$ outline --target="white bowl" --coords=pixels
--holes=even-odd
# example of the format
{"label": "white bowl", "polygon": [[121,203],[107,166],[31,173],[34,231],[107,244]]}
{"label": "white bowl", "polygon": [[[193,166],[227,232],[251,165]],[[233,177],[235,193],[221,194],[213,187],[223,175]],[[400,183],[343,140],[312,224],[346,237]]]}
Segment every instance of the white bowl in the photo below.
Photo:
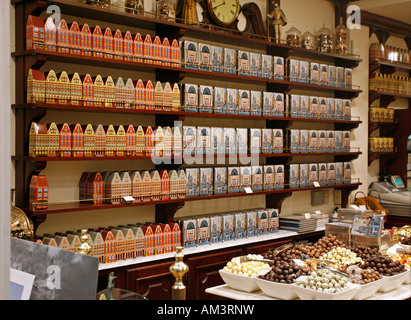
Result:
{"label": "white bowl", "polygon": [[368,298],[376,293],[386,280],[383,276],[382,278],[372,282],[365,284],[358,285],[358,288],[356,293],[352,299],[355,300],[363,300]]}
{"label": "white bowl", "polygon": [[411,251],[411,245],[409,245],[398,243],[399,246],[406,250],[407,253],[410,253]]}
{"label": "white bowl", "polygon": [[358,285],[349,283],[348,286],[351,287],[341,292],[335,293],[329,293],[321,292],[306,288],[299,286],[296,284],[292,284],[295,288],[296,293],[298,297],[302,300],[351,300],[356,293],[358,289]]}
{"label": "white bowl", "polygon": [[253,292],[258,290],[259,288],[256,282],[256,278],[254,277],[249,277],[236,274],[235,274],[221,270],[219,270],[220,275],[226,284],[232,288],[238,290],[248,292]]}
{"label": "white bowl", "polygon": [[403,283],[404,284],[410,284],[411,282],[411,269],[405,269],[407,270],[406,273],[408,274],[405,279]]}
{"label": "white bowl", "polygon": [[256,278],[256,282],[261,291],[268,296],[280,299],[289,300],[295,299],[298,298],[297,294],[296,294],[294,286],[291,285],[293,284],[287,284],[275,282],[259,278]]}
{"label": "white bowl", "polygon": [[397,288],[404,282],[409,275],[409,273],[405,271],[399,274],[391,276],[382,276],[387,279],[383,282],[379,289],[379,291],[383,292],[387,292]]}

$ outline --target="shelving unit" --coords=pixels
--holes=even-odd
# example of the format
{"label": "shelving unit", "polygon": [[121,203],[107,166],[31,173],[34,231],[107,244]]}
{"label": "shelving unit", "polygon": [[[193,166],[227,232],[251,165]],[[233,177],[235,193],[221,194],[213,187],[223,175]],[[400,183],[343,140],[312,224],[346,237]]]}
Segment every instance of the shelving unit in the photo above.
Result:
{"label": "shelving unit", "polygon": [[[49,62],[61,62],[84,67],[90,66],[141,72],[154,72],[157,81],[181,82],[187,75],[200,79],[217,79],[248,84],[257,83],[266,87],[267,91],[282,92],[286,94],[294,90],[301,90],[323,92],[340,99],[354,99],[362,92],[361,89],[336,87],[280,80],[269,79],[181,68],[151,65],[140,63],[112,60],[37,50],[25,50],[25,26],[21,21],[27,21],[28,15],[40,15],[50,5],[58,5],[64,15],[89,19],[136,28],[140,28],[153,31],[157,35],[177,40],[189,35],[201,39],[230,41],[244,47],[264,49],[268,54],[286,57],[294,56],[319,60],[339,66],[353,68],[357,67],[362,60],[356,57],[344,56],[319,52],[276,43],[263,39],[251,37],[234,32],[228,33],[212,27],[201,27],[160,20],[144,16],[136,16],[128,13],[108,10],[68,0],[11,0],[15,6],[16,22],[16,50],[12,55],[16,64],[16,96],[15,103],[12,107],[16,118],[16,151],[12,159],[15,164],[16,206],[23,208],[34,220],[36,227],[46,220],[47,215],[95,210],[116,209],[144,206],[155,206],[155,222],[171,222],[176,212],[184,206],[185,202],[249,196],[265,196],[267,207],[281,209],[282,202],[296,192],[309,191],[319,189],[315,187],[277,189],[268,191],[256,191],[251,194],[237,193],[190,197],[178,199],[111,205],[95,205],[83,202],[50,204],[48,210],[30,211],[28,204],[28,186],[30,177],[43,171],[49,162],[111,161],[150,160],[149,156],[123,157],[86,157],[80,158],[28,157],[28,134],[30,123],[41,121],[50,110],[74,112],[95,112],[108,117],[112,114],[128,115],[132,118],[142,114],[155,116],[155,125],[171,124],[176,120],[184,121],[187,117],[259,120],[264,121],[267,128],[288,128],[294,123],[323,123],[333,125],[335,130],[353,130],[361,124],[361,120],[344,120],[283,117],[250,116],[178,111],[158,111],[93,107],[80,107],[64,105],[42,104],[27,104],[25,100],[26,81],[29,68],[40,69]],[[256,245],[207,253],[203,253],[189,260],[194,270],[204,272],[206,263],[211,257],[213,273],[230,256],[262,250],[272,246],[273,242],[269,242],[261,246]],[[265,158],[269,164],[278,163],[286,164],[295,158],[302,159],[306,157],[330,157],[336,161],[350,161],[362,154],[358,151],[331,153],[289,153],[261,154],[259,158]],[[135,291],[137,279],[141,279],[153,272],[153,265],[148,262],[139,266],[123,268],[115,270],[122,287]],[[320,186],[320,189],[334,189],[341,191],[341,206],[347,205],[349,194],[360,186],[360,181],[345,184]],[[170,284],[168,269],[169,261],[162,263],[157,261],[154,266],[157,271],[165,270],[158,279]],[[189,285],[199,281],[197,275],[190,274]],[[304,237],[318,238],[323,233],[315,232]],[[274,242],[277,245],[289,239]],[[300,234],[295,239],[303,238]],[[195,295],[189,292],[189,297]],[[215,285],[214,281],[209,286]],[[105,272],[111,269],[107,267]]]}

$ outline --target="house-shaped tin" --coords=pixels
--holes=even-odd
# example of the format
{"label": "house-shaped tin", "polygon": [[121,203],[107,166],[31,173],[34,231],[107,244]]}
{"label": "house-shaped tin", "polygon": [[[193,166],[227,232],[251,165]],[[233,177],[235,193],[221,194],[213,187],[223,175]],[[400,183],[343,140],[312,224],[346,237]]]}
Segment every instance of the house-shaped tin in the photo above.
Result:
{"label": "house-shaped tin", "polygon": [[30,182],[29,193],[29,202],[31,210],[42,210],[48,208],[49,192],[49,187],[48,183],[47,176],[43,175],[33,175]]}
{"label": "house-shaped tin", "polygon": [[124,39],[121,30],[117,29],[114,34],[113,39],[113,47],[114,59],[119,60],[123,60],[124,58]]}
{"label": "house-shaped tin", "polygon": [[72,149],[71,142],[71,138],[72,134],[69,125],[66,123],[62,124],[60,124],[57,126],[59,130],[60,136],[60,156],[63,157],[71,157]]}
{"label": "house-shaped tin", "polygon": [[95,139],[95,135],[93,125],[90,124],[82,126],[83,131],[84,145],[84,156],[86,157],[90,157],[94,156],[95,152],[95,146],[96,144]]}
{"label": "house-shaped tin", "polygon": [[154,255],[154,234],[152,229],[150,225],[143,225],[141,226],[144,236],[144,256],[150,256]]}
{"label": "house-shaped tin", "polygon": [[165,82],[163,85],[163,109],[166,111],[170,111],[172,110],[173,102],[173,90],[170,83],[169,82]]}
{"label": "house-shaped tin", "polygon": [[154,96],[155,110],[161,111],[162,109],[163,111],[164,99],[164,90],[161,82],[159,81],[157,81],[155,85],[154,92]]}
{"label": "house-shaped tin", "polygon": [[103,34],[103,48],[104,58],[109,59],[113,59],[114,57],[114,39],[113,34],[110,28],[111,27],[106,27]]}
{"label": "house-shaped tin", "polygon": [[112,77],[110,76],[107,77],[103,79],[104,85],[104,93],[103,102],[104,107],[106,107],[111,108],[115,106],[116,93],[116,89],[115,84]]}
{"label": "house-shaped tin", "polygon": [[121,125],[115,127],[116,133],[116,146],[115,155],[121,157],[125,155],[126,151],[127,143],[126,132],[123,125]]}
{"label": "house-shaped tin", "polygon": [[177,247],[181,245],[181,231],[179,223],[174,222],[170,222],[169,225],[171,230],[172,242],[172,251],[175,252]]}
{"label": "house-shaped tin", "polygon": [[181,157],[182,155],[183,148],[182,139],[182,135],[181,128],[177,126],[172,128],[173,138],[173,151],[174,159],[176,159],[176,157]]}
{"label": "house-shaped tin", "polygon": [[45,48],[45,27],[43,19],[35,16],[29,15],[26,26],[26,49],[29,50],[35,49],[44,50]]}
{"label": "house-shaped tin", "polygon": [[80,55],[81,53],[81,30],[78,23],[74,20],[72,23],[68,25],[69,31],[69,41],[70,53]]}
{"label": "house-shaped tin", "polygon": [[71,135],[71,139],[72,153],[73,157],[83,157],[84,155],[84,135],[83,130],[81,124],[77,124],[75,125],[70,125]]}
{"label": "house-shaped tin", "polygon": [[163,157],[171,158],[173,151],[173,135],[172,128],[168,126],[163,129]]}
{"label": "house-shaped tin", "polygon": [[153,64],[154,62],[154,48],[152,38],[148,33],[144,38],[143,45],[143,61],[144,63]]}
{"label": "house-shaped tin", "polygon": [[71,249],[70,243],[67,237],[68,236],[60,235],[56,235],[55,237],[56,243],[58,248],[62,250],[72,251]]}
{"label": "house-shaped tin", "polygon": [[141,175],[139,171],[133,171],[130,176],[131,182],[132,191],[131,195],[135,200],[135,202],[139,202],[143,200],[143,188],[142,179]]}
{"label": "house-shaped tin", "polygon": [[141,126],[139,126],[136,131],[136,154],[139,155],[145,155],[145,135],[144,128]]}
{"label": "house-shaped tin", "polygon": [[169,180],[170,198],[171,199],[178,199],[178,195],[179,187],[178,182],[179,184],[178,175],[178,174],[176,170],[169,170],[168,172]]}
{"label": "house-shaped tin", "polygon": [[125,102],[125,86],[124,81],[122,77],[119,77],[116,82],[115,91],[115,107],[118,108],[124,108]]}
{"label": "house-shaped tin", "polygon": [[143,110],[145,109],[146,105],[146,89],[144,83],[140,78],[136,83],[135,86],[135,101],[136,109]]}
{"label": "house-shaped tin", "polygon": [[161,192],[162,198],[163,200],[167,200],[170,199],[170,179],[167,170],[163,170],[160,172],[161,182]]}
{"label": "house-shaped tin", "polygon": [[136,133],[133,125],[129,125],[127,128],[126,135],[126,145],[125,154],[128,156],[135,156],[136,154]]}
{"label": "house-shaped tin", "polygon": [[71,82],[67,72],[64,71],[59,74],[56,75],[56,76],[58,80],[58,86],[59,88],[57,98],[57,103],[65,105],[69,104],[69,103],[71,96]]}
{"label": "house-shaped tin", "polygon": [[105,184],[103,180],[103,178],[100,172],[92,172],[87,178],[87,199],[96,205],[101,204],[103,203],[105,194]]}
{"label": "house-shaped tin", "polygon": [[103,50],[104,43],[103,34],[101,27],[97,25],[91,29],[92,37],[92,48],[93,56],[95,57],[102,58],[104,57]]}
{"label": "house-shaped tin", "polygon": [[133,43],[133,58],[134,62],[138,62],[142,63],[143,61],[144,54],[144,50],[143,48],[144,46],[142,37],[140,33],[137,33],[134,38]]}
{"label": "house-shaped tin", "polygon": [[67,23],[65,19],[60,19],[60,23],[57,27],[57,51],[59,52],[66,53],[70,53],[70,31]]}
{"label": "house-shaped tin", "polygon": [[101,232],[92,231],[88,231],[88,235],[90,240],[90,245],[92,249],[90,253],[90,256],[97,258],[99,261],[99,263],[104,263],[105,261],[105,242],[101,233]]}
{"label": "house-shaped tin", "polygon": [[93,52],[92,51],[92,33],[90,27],[86,22],[85,24],[80,27],[81,31],[81,37],[80,44],[81,54],[87,56],[92,56]]}
{"label": "house-shaped tin", "polygon": [[44,236],[42,240],[42,244],[45,245],[57,248],[58,247],[55,238],[47,236]]}
{"label": "house-shaped tin", "polygon": [[81,78],[83,89],[83,106],[94,106],[94,82],[90,74],[85,74],[87,75],[81,76]]}
{"label": "house-shaped tin", "polygon": [[75,74],[69,75],[70,83],[70,104],[76,106],[77,106],[81,105],[83,98],[83,84],[80,75],[77,73],[73,73]]}
{"label": "house-shaped tin", "polygon": [[97,107],[103,107],[106,95],[105,92],[105,85],[103,79],[100,74],[96,76],[92,77],[94,93],[94,106]]}
{"label": "house-shaped tin", "polygon": [[95,134],[95,153],[93,153],[97,156],[105,156],[106,154],[106,144],[107,146],[106,137],[106,133],[103,125],[99,124],[94,130]]}
{"label": "house-shaped tin", "polygon": [[149,80],[145,82],[144,81],[145,91],[145,109],[148,110],[154,110],[155,106],[155,96],[154,87],[153,83]]}
{"label": "house-shaped tin", "polygon": [[112,232],[108,230],[102,230],[101,233],[102,236],[104,241],[104,263],[112,263],[116,261],[116,242]]}
{"label": "house-shaped tin", "polygon": [[145,244],[145,238],[143,230],[141,225],[129,225],[129,226],[133,232],[135,239],[136,246],[135,247],[135,251],[136,257],[140,257],[144,256],[145,250],[144,252]]}
{"label": "house-shaped tin", "polygon": [[33,122],[31,125],[29,135],[29,157],[47,156],[48,152],[48,135],[47,124],[43,123],[37,123]]}
{"label": "house-shaped tin", "polygon": [[104,182],[105,186],[105,202],[111,204],[117,204],[121,203],[122,199],[122,181],[118,172],[112,172],[107,175],[107,176]]}
{"label": "house-shaped tin", "polygon": [[122,226],[121,229],[123,233],[124,237],[125,246],[124,251],[124,259],[131,259],[136,257],[136,240],[135,236],[131,227],[126,226]]}
{"label": "house-shaped tin", "polygon": [[79,185],[79,201],[88,200],[88,193],[87,189],[88,181],[88,177],[90,176],[91,172],[83,172],[80,178]]}
{"label": "house-shaped tin", "polygon": [[106,150],[105,155],[111,157],[115,156],[115,153],[117,149],[117,134],[115,129],[113,125],[108,125],[110,126],[103,126],[105,130],[106,134]]}
{"label": "house-shaped tin", "polygon": [[153,63],[156,65],[162,65],[163,58],[162,57],[162,44],[161,40],[159,36],[155,36],[153,40],[153,45],[152,43],[153,49]]}
{"label": "house-shaped tin", "polygon": [[164,144],[164,132],[161,126],[160,126],[154,129],[154,131],[155,146],[154,147],[154,156],[157,157],[161,157],[163,156]]}
{"label": "house-shaped tin", "polygon": [[134,109],[136,104],[136,95],[134,83],[132,79],[130,78],[129,77],[125,83],[124,94],[124,107],[128,109]]}
{"label": "house-shaped tin", "polygon": [[159,224],[162,230],[163,236],[163,253],[168,253],[173,252],[173,242],[171,229],[169,224],[167,223],[161,223]]}
{"label": "house-shaped tin", "polygon": [[46,75],[45,87],[46,97],[46,103],[53,104],[57,103],[58,102],[59,90],[59,82],[56,74],[54,70],[50,70]]}
{"label": "house-shaped tin", "polygon": [[153,170],[150,174],[151,178],[151,199],[152,201],[156,201],[161,200],[162,196],[162,181],[159,173],[157,170]]}
{"label": "house-shaped tin", "polygon": [[125,171],[124,171],[120,173],[120,177],[122,184],[122,198],[132,196],[132,183],[131,178],[129,172]]}
{"label": "house-shaped tin", "polygon": [[141,173],[141,177],[142,181],[141,183],[143,191],[143,195],[142,200],[145,201],[149,201],[151,200],[152,192],[152,185],[150,172],[146,170]]}
{"label": "house-shaped tin", "polygon": [[178,176],[179,184],[178,182],[179,188],[179,198],[186,198],[187,194],[187,177],[185,171],[186,170],[181,169],[179,170],[178,171]]}
{"label": "house-shaped tin", "polygon": [[162,40],[161,51],[162,49],[161,55],[162,61],[164,66],[171,66],[171,47],[169,39],[166,37]]}
{"label": "house-shaped tin", "polygon": [[128,31],[122,34],[123,40],[123,46],[124,60],[127,61],[134,61],[134,57],[133,50],[134,43],[133,38],[130,31]]}
{"label": "house-shaped tin", "polygon": [[172,93],[172,111],[180,111],[181,102],[181,98],[180,89],[177,83],[175,83],[173,84]]}
{"label": "house-shaped tin", "polygon": [[163,231],[160,225],[161,224],[152,224],[151,227],[153,231],[154,235],[154,254],[156,255],[165,253],[164,252],[164,238]]}
{"label": "house-shaped tin", "polygon": [[180,47],[178,42],[177,39],[174,39],[171,44],[170,48],[171,66],[174,67],[180,67],[181,59]]}
{"label": "house-shaped tin", "polygon": [[47,124],[47,155],[50,156],[57,156],[60,149],[60,133],[58,128],[56,124],[53,122],[54,123]]}
{"label": "house-shaped tin", "polygon": [[46,20],[45,25],[45,50],[48,51],[56,51],[57,49],[56,45],[57,43],[57,29],[55,24],[53,18],[50,17]]}
{"label": "house-shaped tin", "polygon": [[115,249],[116,261],[124,260],[126,255],[126,239],[125,239],[123,231],[121,229],[113,228],[111,231],[115,240]]}
{"label": "house-shaped tin", "polygon": [[145,155],[147,156],[151,156],[155,146],[155,140],[154,131],[152,127],[150,126],[144,128],[145,138]]}
{"label": "house-shaped tin", "polygon": [[67,239],[69,243],[71,249],[69,250],[71,251],[76,252],[77,248],[82,244],[80,238],[77,234],[72,233],[68,233],[67,235]]}
{"label": "house-shaped tin", "polygon": [[29,69],[27,81],[27,103],[45,103],[46,87],[45,76],[44,72],[39,70]]}

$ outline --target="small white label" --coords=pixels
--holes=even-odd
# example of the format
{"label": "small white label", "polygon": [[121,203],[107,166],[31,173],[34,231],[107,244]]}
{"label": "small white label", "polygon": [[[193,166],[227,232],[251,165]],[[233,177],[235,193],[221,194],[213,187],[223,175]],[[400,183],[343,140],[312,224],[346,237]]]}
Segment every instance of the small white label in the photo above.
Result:
{"label": "small white label", "polygon": [[313,183],[315,187],[320,187],[320,184],[316,181],[313,182]]}
{"label": "small white label", "polygon": [[245,187],[244,189],[247,194],[249,194],[253,193],[253,190],[249,187]]}
{"label": "small white label", "polygon": [[310,213],[305,213],[304,215],[306,219],[310,219],[311,218]]}
{"label": "small white label", "polygon": [[122,198],[127,202],[132,202],[136,200],[132,197],[130,196],[126,196]]}
{"label": "small white label", "polygon": [[294,263],[298,266],[303,266],[306,264],[300,259],[293,259]]}
{"label": "small white label", "polygon": [[315,214],[320,215],[321,215],[321,211],[317,210],[316,209]]}

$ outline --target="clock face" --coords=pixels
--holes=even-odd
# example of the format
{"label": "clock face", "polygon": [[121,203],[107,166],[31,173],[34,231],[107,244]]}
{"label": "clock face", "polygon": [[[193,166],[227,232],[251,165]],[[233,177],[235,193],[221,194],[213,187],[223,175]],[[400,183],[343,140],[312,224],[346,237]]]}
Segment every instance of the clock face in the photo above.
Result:
{"label": "clock face", "polygon": [[208,5],[210,13],[213,18],[215,22],[223,26],[227,26],[234,22],[238,15],[240,11],[240,5],[239,0],[208,0]]}

